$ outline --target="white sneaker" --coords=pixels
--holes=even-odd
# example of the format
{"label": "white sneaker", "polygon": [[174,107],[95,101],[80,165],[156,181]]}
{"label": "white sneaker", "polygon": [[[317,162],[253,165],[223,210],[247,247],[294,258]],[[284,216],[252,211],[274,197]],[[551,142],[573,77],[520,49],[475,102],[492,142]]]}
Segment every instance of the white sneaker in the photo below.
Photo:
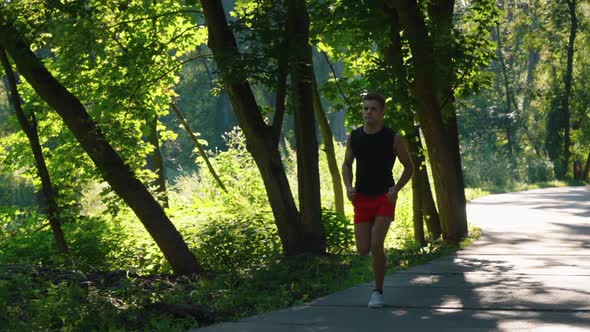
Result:
{"label": "white sneaker", "polygon": [[382,308],[384,305],[384,298],[383,294],[377,291],[373,291],[371,298],[368,304],[368,307],[371,308]]}

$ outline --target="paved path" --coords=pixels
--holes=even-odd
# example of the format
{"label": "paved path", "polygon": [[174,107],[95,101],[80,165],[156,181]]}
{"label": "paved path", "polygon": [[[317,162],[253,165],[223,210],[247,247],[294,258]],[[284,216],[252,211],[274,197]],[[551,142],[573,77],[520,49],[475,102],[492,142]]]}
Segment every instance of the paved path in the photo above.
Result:
{"label": "paved path", "polygon": [[309,304],[276,311],[234,322],[217,325],[198,330],[220,332],[251,331],[442,331],[590,331],[590,186],[581,187],[554,188],[488,196],[472,201],[468,207],[469,220],[483,229],[482,237],[468,248],[457,253],[386,277],[385,293],[386,307],[382,309],[370,309],[366,307],[371,288],[370,284],[364,284],[313,301]]}

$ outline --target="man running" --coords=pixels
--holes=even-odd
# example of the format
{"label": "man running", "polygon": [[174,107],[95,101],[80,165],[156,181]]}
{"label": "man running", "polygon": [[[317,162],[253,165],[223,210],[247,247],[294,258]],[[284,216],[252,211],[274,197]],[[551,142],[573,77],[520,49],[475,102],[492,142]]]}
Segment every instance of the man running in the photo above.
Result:
{"label": "man running", "polygon": [[[394,218],[396,201],[399,192],[407,183],[413,175],[414,167],[401,135],[384,126],[383,121],[385,109],[385,98],[378,93],[367,93],[363,98],[363,126],[352,131],[348,138],[344,162],[342,166],[343,179],[347,189],[347,195],[354,207],[355,238],[357,250],[360,255],[372,254],[375,286],[368,304],[369,308],[380,308],[384,306],[383,285],[386,268],[386,258],[384,248],[384,241],[391,223]],[[403,172],[396,184],[392,172],[396,156],[403,166]],[[352,167],[354,159],[356,159],[355,186],[352,185],[353,178]]]}

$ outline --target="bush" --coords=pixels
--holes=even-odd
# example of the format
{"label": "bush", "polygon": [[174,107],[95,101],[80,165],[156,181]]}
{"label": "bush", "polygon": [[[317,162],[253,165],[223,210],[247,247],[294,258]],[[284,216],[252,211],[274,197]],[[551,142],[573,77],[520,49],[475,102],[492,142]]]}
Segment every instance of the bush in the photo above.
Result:
{"label": "bush", "polygon": [[210,219],[204,222],[196,233],[195,238],[197,245],[194,250],[196,255],[206,269],[218,271],[247,271],[261,267],[267,264],[271,258],[279,257],[281,250],[281,245],[273,222],[265,215],[254,215],[244,217],[234,216],[228,219]]}
{"label": "bush", "polygon": [[35,189],[33,183],[24,178],[19,176],[16,173],[11,175],[0,175],[0,205],[7,205],[23,207],[29,206],[33,206],[36,204],[35,193]]}
{"label": "bush", "polygon": [[353,227],[351,221],[344,217],[330,210],[324,209],[322,212],[322,219],[324,227],[327,245],[327,252],[333,254],[351,253],[350,252],[354,245],[354,236]]}
{"label": "bush", "polygon": [[526,176],[529,183],[543,182],[550,181],[554,179],[554,171],[552,162],[547,158],[526,158]]}

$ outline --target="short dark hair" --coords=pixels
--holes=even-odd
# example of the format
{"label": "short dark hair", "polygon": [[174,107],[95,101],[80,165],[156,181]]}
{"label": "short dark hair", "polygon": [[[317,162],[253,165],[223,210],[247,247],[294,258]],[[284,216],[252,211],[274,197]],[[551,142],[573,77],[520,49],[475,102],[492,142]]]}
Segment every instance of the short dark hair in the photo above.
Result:
{"label": "short dark hair", "polygon": [[383,109],[385,106],[385,99],[381,94],[373,92],[369,92],[363,95],[363,101],[368,100],[374,100],[378,102]]}

